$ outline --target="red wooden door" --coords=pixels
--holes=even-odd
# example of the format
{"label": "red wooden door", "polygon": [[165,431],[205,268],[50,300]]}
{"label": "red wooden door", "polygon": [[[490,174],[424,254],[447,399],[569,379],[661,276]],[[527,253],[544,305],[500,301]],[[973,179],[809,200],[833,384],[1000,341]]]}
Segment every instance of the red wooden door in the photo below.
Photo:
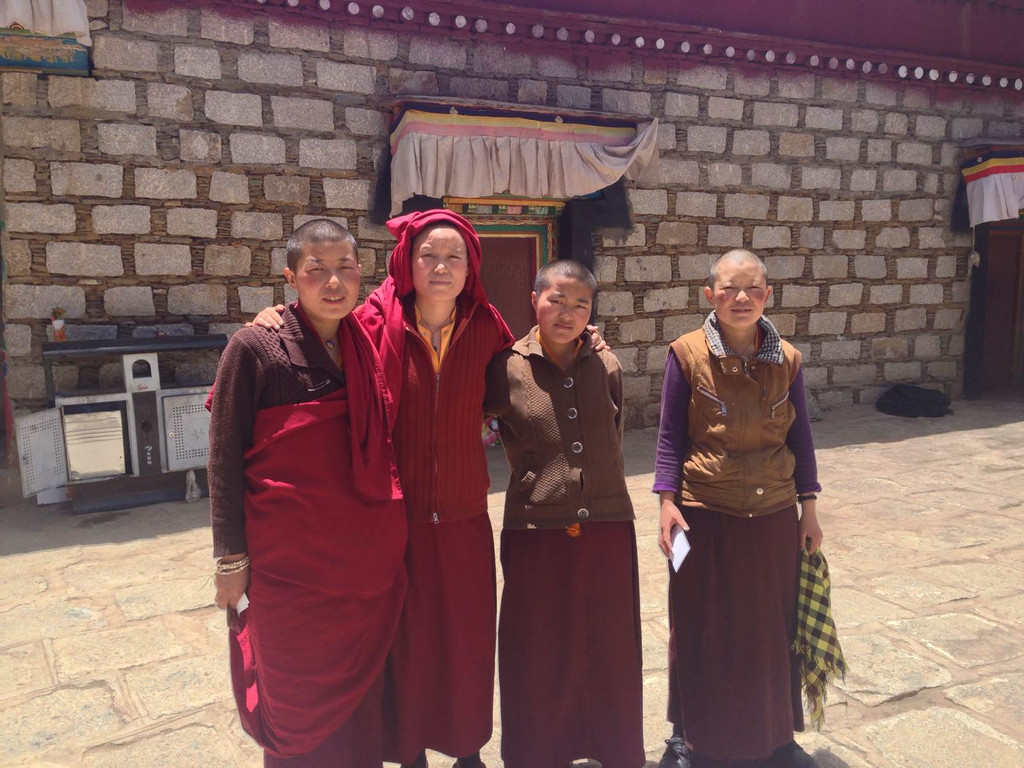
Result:
{"label": "red wooden door", "polygon": [[530,299],[537,261],[536,242],[535,238],[481,235],[481,242],[483,251],[482,278],[489,300],[501,313],[516,339],[524,336],[534,324],[534,314]]}
{"label": "red wooden door", "polygon": [[1021,383],[1022,364],[1021,345],[1024,340],[1022,325],[1024,278],[1024,238],[1020,232],[991,232],[986,260],[985,318],[983,352],[983,385],[987,391],[1004,390]]}

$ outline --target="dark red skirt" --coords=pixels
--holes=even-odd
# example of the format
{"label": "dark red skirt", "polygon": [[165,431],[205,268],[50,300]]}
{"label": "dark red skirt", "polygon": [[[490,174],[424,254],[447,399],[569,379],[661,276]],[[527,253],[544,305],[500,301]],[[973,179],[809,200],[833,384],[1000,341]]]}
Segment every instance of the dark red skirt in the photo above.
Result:
{"label": "dark red skirt", "polygon": [[670,575],[669,595],[670,631],[668,720],[683,728],[686,740],[697,754],[721,760],[759,760],[793,739],[793,730],[804,730],[799,678],[791,647],[795,634],[799,544],[798,515],[796,506],[762,517],[743,518],[699,508],[683,508],[691,549],[679,572]]}
{"label": "dark red skirt", "polygon": [[408,589],[401,619],[386,666],[384,708],[385,727],[384,756],[390,762],[410,763],[426,748],[460,758],[475,753],[489,741],[493,728],[494,666],[496,635],[496,581],[493,534],[489,518],[485,514],[454,522],[410,524],[406,557]]}
{"label": "dark red skirt", "polygon": [[341,726],[319,747],[311,753],[297,757],[287,758],[278,757],[268,752],[264,752],[264,768],[381,768],[383,763],[382,748],[382,723],[381,710],[384,685],[383,672],[348,721]]}
{"label": "dark red skirt", "polygon": [[504,581],[499,634],[499,664],[502,728],[501,752],[506,768],[566,768],[574,759],[591,758],[607,768],[639,768],[645,764],[642,709],[642,660],[636,539],[632,521],[583,524],[580,537],[572,538],[562,529],[503,530],[500,542]]}

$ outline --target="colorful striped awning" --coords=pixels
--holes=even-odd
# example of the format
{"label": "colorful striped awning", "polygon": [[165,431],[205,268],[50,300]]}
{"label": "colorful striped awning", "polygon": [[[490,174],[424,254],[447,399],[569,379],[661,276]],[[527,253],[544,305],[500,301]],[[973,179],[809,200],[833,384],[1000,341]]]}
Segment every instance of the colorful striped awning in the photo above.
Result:
{"label": "colorful striped awning", "polygon": [[971,227],[987,222],[1017,219],[1024,204],[1024,153],[1018,149],[990,151],[964,164],[961,170],[965,182]]}
{"label": "colorful striped awning", "polygon": [[524,111],[514,113],[462,106],[446,108],[407,108],[400,116],[391,132],[391,214],[401,213],[403,201],[413,196],[482,198],[505,194],[530,199],[566,199],[589,195],[614,183],[624,176],[636,179],[651,166],[656,157],[657,120],[643,126],[630,119],[566,119],[554,114]]}

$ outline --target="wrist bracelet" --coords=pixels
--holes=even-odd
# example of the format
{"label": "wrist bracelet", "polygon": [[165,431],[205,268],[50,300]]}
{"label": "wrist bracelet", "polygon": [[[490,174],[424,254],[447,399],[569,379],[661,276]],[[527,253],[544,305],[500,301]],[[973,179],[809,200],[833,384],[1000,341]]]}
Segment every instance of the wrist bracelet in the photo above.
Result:
{"label": "wrist bracelet", "polygon": [[225,575],[237,573],[249,567],[251,558],[247,555],[240,560],[231,562],[218,562],[215,569],[215,574],[220,575]]}
{"label": "wrist bracelet", "polygon": [[810,493],[806,494],[798,494],[797,498],[800,503],[811,500],[816,500],[818,496],[814,493]]}

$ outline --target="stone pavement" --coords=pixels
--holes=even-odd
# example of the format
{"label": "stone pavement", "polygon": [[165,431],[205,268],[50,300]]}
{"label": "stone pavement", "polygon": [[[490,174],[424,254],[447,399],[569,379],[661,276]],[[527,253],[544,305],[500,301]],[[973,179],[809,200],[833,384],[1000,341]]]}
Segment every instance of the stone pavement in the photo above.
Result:
{"label": "stone pavement", "polygon": [[[1024,760],[1024,404],[1013,402],[958,403],[955,416],[930,420],[899,420],[862,407],[833,412],[815,426],[821,478],[826,490],[819,503],[833,579],[835,612],[852,674],[830,697],[824,731],[800,737],[824,767],[1019,768]],[[228,683],[224,615],[212,607],[207,504],[168,504],[79,517],[25,503],[0,513],[0,765],[171,768],[261,765],[260,753],[238,728]],[[642,587],[646,743],[655,761],[665,736],[666,654],[666,569],[656,544],[656,503],[650,492],[655,433],[648,429],[627,435],[628,474],[637,508]],[[503,489],[508,475],[499,451],[490,458],[495,488]],[[483,756],[492,768],[499,768],[497,729]],[[501,493],[491,495],[492,519],[500,520]]]}

